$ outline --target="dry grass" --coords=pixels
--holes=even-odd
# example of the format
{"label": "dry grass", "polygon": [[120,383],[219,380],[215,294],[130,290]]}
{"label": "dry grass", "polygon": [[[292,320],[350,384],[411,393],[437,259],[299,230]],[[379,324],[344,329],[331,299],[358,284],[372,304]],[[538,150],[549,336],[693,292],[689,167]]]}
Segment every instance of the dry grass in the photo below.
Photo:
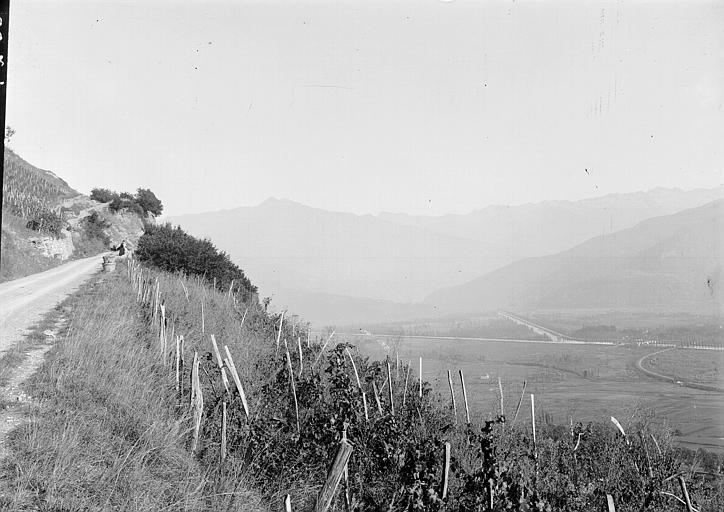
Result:
{"label": "dry grass", "polygon": [[119,273],[86,286],[69,301],[72,311],[68,331],[52,350],[43,366],[29,383],[29,391],[40,403],[30,414],[30,422],[11,433],[12,455],[3,462],[0,492],[0,508],[4,510],[124,510],[142,511],[175,510],[263,510],[256,495],[243,487],[244,475],[233,468],[203,470],[185,447],[189,426],[188,415],[177,407],[170,375],[160,363],[160,356],[150,340],[145,322],[129,288]]}

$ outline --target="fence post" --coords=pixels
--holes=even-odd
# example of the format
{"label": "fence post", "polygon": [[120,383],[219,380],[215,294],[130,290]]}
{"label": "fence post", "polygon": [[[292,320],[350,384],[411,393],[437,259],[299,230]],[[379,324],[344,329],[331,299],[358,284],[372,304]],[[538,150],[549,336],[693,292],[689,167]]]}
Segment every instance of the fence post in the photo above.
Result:
{"label": "fence post", "polygon": [[316,512],[326,512],[332,501],[338,485],[343,475],[343,471],[347,464],[353,450],[352,446],[347,441],[342,441],[333,463],[327,475],[326,481],[319,493],[314,510]]}

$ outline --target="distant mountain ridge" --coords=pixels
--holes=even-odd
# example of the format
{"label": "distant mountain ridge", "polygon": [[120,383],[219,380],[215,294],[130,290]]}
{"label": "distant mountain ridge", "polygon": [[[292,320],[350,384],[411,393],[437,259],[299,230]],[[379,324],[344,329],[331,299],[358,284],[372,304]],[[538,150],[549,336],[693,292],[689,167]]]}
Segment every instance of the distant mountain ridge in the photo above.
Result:
{"label": "distant mountain ridge", "polygon": [[571,248],[591,238],[628,228],[643,220],[698,206],[724,196],[724,187],[688,191],[663,189],[631,194],[617,194],[579,201],[553,201],[509,207],[493,206],[464,215],[433,217],[391,214],[363,215],[322,210],[287,200],[269,199],[257,206],[167,218],[195,236],[208,237],[231,256],[279,307],[288,306],[313,321],[306,311],[320,312],[337,297],[344,296],[324,322],[334,323],[335,318],[353,319],[359,310],[375,311],[380,309],[380,301],[418,303],[436,290],[463,284],[520,259],[554,254]]}
{"label": "distant mountain ridge", "polygon": [[609,235],[596,237],[566,251],[553,255],[520,260],[465,284],[438,290],[426,298],[425,303],[441,311],[457,313],[505,308],[520,310],[572,308],[643,308],[699,312],[709,314],[722,314],[724,251],[724,200],[717,200],[700,207],[685,210],[675,214],[646,220],[633,227]]}

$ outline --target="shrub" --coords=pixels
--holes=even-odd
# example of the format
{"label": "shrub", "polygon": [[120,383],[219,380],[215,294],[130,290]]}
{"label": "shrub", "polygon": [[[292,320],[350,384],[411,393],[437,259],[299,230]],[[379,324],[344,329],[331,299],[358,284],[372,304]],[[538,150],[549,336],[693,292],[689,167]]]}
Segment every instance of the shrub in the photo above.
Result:
{"label": "shrub", "polygon": [[149,212],[156,216],[160,215],[163,210],[163,207],[161,202],[151,190],[139,188],[136,195],[135,200],[145,212]]}
{"label": "shrub", "polygon": [[55,212],[50,211],[46,211],[40,213],[26,224],[26,228],[33,230],[49,234],[55,238],[60,238],[64,224],[62,220]]}
{"label": "shrub", "polygon": [[203,276],[210,284],[215,282],[218,290],[227,290],[234,282],[234,293],[240,292],[245,300],[252,293],[257,290],[239,267],[233,263],[225,252],[218,251],[208,239],[198,239],[186,233],[179,226],[175,228],[168,224],[160,226],[147,225],[144,235],[140,238],[136,254],[140,261],[149,263],[162,270],[173,272],[180,272],[190,275]]}
{"label": "shrub", "polygon": [[118,195],[114,192],[108,189],[100,188],[95,188],[91,190],[90,198],[101,203],[108,203],[114,200]]}
{"label": "shrub", "polygon": [[95,211],[93,211],[90,215],[83,220],[86,238],[90,240],[100,240],[107,247],[110,243],[110,237],[105,233],[105,229],[110,228],[110,223]]}
{"label": "shrub", "polygon": [[149,212],[156,216],[160,215],[163,210],[163,206],[161,202],[151,190],[139,188],[136,195],[125,192],[117,193],[108,189],[94,188],[91,193],[91,199],[104,203],[109,203],[109,209],[113,212],[117,212],[123,209],[129,210],[140,216],[146,216]]}

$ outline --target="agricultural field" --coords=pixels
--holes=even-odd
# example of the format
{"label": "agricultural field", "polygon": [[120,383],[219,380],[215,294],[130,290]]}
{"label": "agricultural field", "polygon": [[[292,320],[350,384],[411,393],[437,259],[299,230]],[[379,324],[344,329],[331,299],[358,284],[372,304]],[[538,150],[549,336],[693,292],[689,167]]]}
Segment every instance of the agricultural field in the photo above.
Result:
{"label": "agricultural field", "polygon": [[[661,349],[634,345],[572,345],[531,342],[455,340],[368,336],[355,338],[355,342],[364,353],[376,358],[390,356],[394,361],[397,353],[402,360],[417,368],[419,356],[423,358],[423,374],[445,398],[450,396],[446,371],[451,371],[455,381],[457,404],[463,403],[457,370],[464,372],[471,409],[476,412],[494,411],[499,404],[498,377],[502,380],[506,411],[511,414],[518,402],[524,381],[527,393],[535,394],[537,407],[547,422],[554,424],[564,424],[593,421],[607,421],[612,415],[624,422],[648,419],[655,424],[672,426],[678,434],[677,441],[682,446],[724,451],[724,394],[687,388],[652,379],[637,371],[634,363],[643,356]],[[702,359],[709,356],[706,373],[708,379],[722,371],[722,354],[718,352],[686,350],[687,358],[664,360],[673,367],[689,365],[692,372],[698,371]],[[526,405],[520,411],[521,419],[530,422],[530,412]]]}
{"label": "agricultural field", "polygon": [[724,388],[724,379],[722,374],[724,369],[724,352],[703,350],[672,349],[650,356],[641,363],[643,367],[652,371],[683,381]]}

